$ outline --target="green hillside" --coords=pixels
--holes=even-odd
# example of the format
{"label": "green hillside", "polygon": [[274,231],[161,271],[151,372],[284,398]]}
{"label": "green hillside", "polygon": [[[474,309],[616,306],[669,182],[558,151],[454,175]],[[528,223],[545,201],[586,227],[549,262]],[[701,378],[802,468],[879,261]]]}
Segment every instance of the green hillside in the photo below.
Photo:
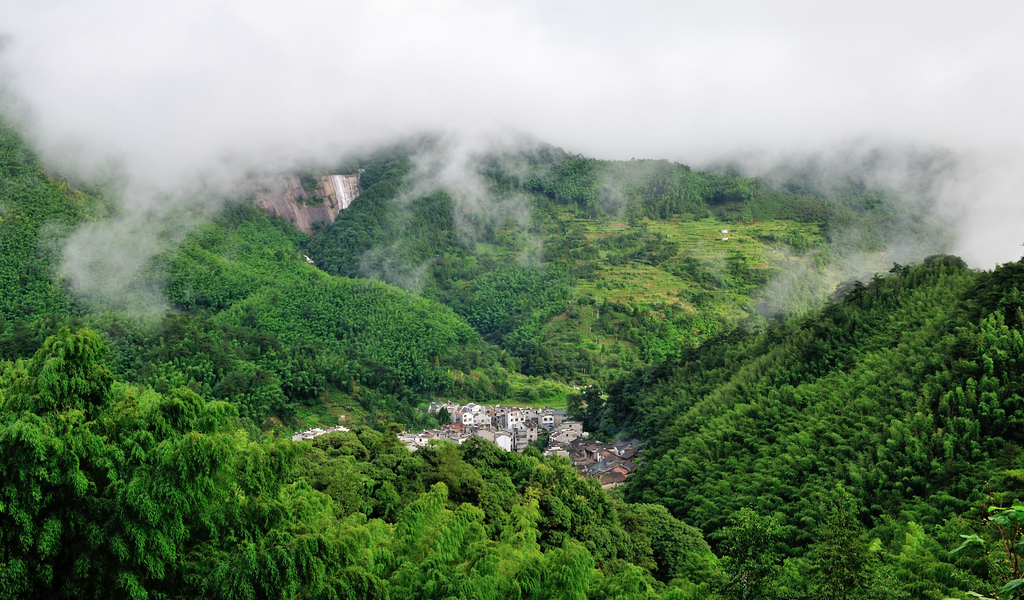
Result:
{"label": "green hillside", "polygon": [[487,369],[500,384],[508,380],[498,351],[482,342],[479,335],[449,309],[380,282],[330,277],[304,261],[296,243],[297,233],[286,223],[273,220],[249,205],[234,205],[217,220],[192,233],[174,252],[158,257],[154,269],[169,281],[167,297],[178,312],[166,314],[159,323],[93,315],[87,320],[109,335],[118,375],[165,390],[184,385],[205,396],[229,400],[258,425],[270,416],[288,421],[311,406],[316,408],[328,395],[358,412],[370,411],[372,418],[418,421],[426,417],[414,411],[417,405],[434,396],[468,398],[497,394],[489,380],[472,375],[475,369]]}
{"label": "green hillside", "polygon": [[164,394],[119,383],[101,363],[106,349],[95,332],[61,330],[29,361],[5,365],[0,385],[0,598],[77,598],[88,597],[181,598],[560,598],[682,597],[707,591],[716,560],[698,531],[671,517],[662,506],[626,504],[611,500],[594,480],[582,480],[565,459],[544,459],[534,448],[525,454],[507,453],[482,440],[433,446],[411,455],[391,432],[335,433],[310,444],[254,439],[237,429],[237,411],[231,403],[207,401],[183,387]]}
{"label": "green hillside", "polygon": [[[986,506],[1005,507],[1020,496],[1024,482],[1024,399],[1021,388],[1024,346],[1019,288],[1024,281],[1024,262],[1003,265],[990,274],[971,271],[956,257],[934,256],[916,266],[896,266],[890,275],[850,286],[838,300],[802,318],[789,320],[756,335],[736,331],[648,370],[639,371],[609,387],[607,400],[585,407],[590,425],[639,435],[649,440],[643,467],[628,481],[626,498],[662,504],[680,518],[703,529],[719,550],[727,549],[726,531],[748,511],[777,532],[761,549],[779,566],[770,585],[800,587],[794,593],[813,592],[815,545],[822,534],[823,510],[836,488],[849,495],[849,536],[877,539],[873,556],[858,567],[864,577],[890,573],[901,580],[910,597],[944,598],[970,586],[991,590],[1014,578],[1002,570],[998,553],[981,562],[985,550],[948,557],[947,553],[980,528]],[[1013,544],[1020,532],[1012,527],[1005,532]]]}
{"label": "green hillside", "polygon": [[[7,359],[27,358],[59,327],[87,325],[99,331],[112,350],[106,361],[116,376],[165,392],[183,386],[206,397],[230,401],[250,427],[300,427],[308,420],[335,424],[342,413],[377,424],[399,419],[410,424],[433,422],[415,407],[437,397],[479,400],[539,387],[505,368],[501,351],[483,342],[477,333],[450,309],[380,282],[331,277],[306,263],[299,247],[308,237],[246,204],[230,204],[217,219],[192,232],[178,248],[155,257],[126,294],[162,281],[169,309],[164,315],[148,316],[114,311],[99,312],[77,302],[57,276],[61,241],[77,224],[100,217],[103,202],[49,176],[13,130],[4,128],[0,161],[2,215],[0,229],[4,275],[0,283],[0,348]],[[539,386],[562,397],[565,392]],[[107,305],[132,305],[128,300]]]}
{"label": "green hillside", "polygon": [[69,185],[67,181],[50,178],[33,152],[21,141],[18,132],[0,120],[0,247],[0,352],[5,357],[30,355],[54,326],[53,320],[64,318],[73,312],[70,302],[56,278],[60,255],[60,242],[75,226],[102,208],[102,203]]}
{"label": "green hillside", "polygon": [[413,198],[412,158],[433,149],[429,140],[414,147],[390,149],[364,161],[363,192],[358,201],[309,242],[309,253],[326,272],[351,277],[376,277],[404,285],[451,307],[491,342],[510,352],[524,373],[580,383],[604,382],[632,369],[664,359],[679,348],[695,346],[740,324],[762,326],[767,314],[798,313],[821,302],[849,272],[855,258],[861,275],[887,267],[886,249],[894,242],[941,250],[946,239],[937,223],[905,207],[898,199],[867,188],[855,179],[820,184],[823,193],[813,193],[815,181],[790,179],[780,192],[760,180],[718,173],[696,173],[684,165],[659,161],[599,162],[546,147],[529,152],[481,157],[476,170],[489,195],[468,205],[441,189]]}

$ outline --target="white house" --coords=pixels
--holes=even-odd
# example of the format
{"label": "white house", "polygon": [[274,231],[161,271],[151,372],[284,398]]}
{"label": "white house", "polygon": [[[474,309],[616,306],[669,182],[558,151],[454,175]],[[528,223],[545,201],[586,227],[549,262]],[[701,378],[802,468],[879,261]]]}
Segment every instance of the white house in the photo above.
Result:
{"label": "white house", "polygon": [[507,452],[512,452],[512,439],[511,435],[506,432],[502,431],[496,433],[495,436],[494,443]]}
{"label": "white house", "polygon": [[505,451],[510,452],[512,448],[512,437],[508,432],[502,431],[494,431],[486,429],[481,429],[475,433],[479,437],[487,440],[493,442]]}
{"label": "white house", "polygon": [[525,414],[521,411],[516,409],[511,410],[495,415],[495,424],[499,427],[506,430],[511,430],[517,427],[525,424],[526,418]]}

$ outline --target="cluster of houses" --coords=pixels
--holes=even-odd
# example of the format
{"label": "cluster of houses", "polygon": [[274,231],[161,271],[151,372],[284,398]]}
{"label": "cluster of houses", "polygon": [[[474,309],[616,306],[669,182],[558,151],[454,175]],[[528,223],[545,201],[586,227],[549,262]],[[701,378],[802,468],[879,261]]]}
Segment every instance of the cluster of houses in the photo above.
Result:
{"label": "cluster of houses", "polygon": [[413,434],[403,434],[402,441],[412,450],[427,444],[432,439],[445,439],[460,443],[471,437],[480,437],[494,443],[506,451],[520,452],[537,439],[541,432],[546,432],[550,439],[573,440],[587,436],[580,422],[567,420],[565,411],[514,406],[468,404],[464,406],[450,401],[446,404],[432,404],[428,411],[434,415],[448,413],[448,424],[442,424],[441,429],[427,430]]}
{"label": "cluster of houses", "polygon": [[551,439],[544,454],[568,457],[581,476],[598,478],[603,488],[610,489],[621,485],[636,468],[636,460],[639,455],[639,440],[619,441],[608,443],[580,438],[565,442],[557,442]]}
{"label": "cluster of houses", "polygon": [[590,439],[581,422],[566,419],[565,411],[511,406],[446,403],[430,405],[430,414],[440,414],[442,408],[448,413],[449,423],[438,429],[403,435],[402,439],[411,451],[428,444],[433,439],[443,439],[461,443],[472,437],[480,437],[493,442],[506,451],[521,451],[538,438],[539,432],[547,432],[547,447],[544,455],[568,457],[582,476],[597,477],[606,490],[618,486],[635,470],[639,449],[639,440],[620,441],[605,443]]}
{"label": "cluster of houses", "polygon": [[[542,434],[548,435],[545,455],[568,457],[581,476],[598,478],[603,488],[608,489],[621,485],[636,468],[640,442],[636,439],[606,443],[590,439],[579,421],[566,420],[566,411],[513,406],[467,404],[463,405],[451,402],[445,404],[432,404],[429,409],[430,414],[448,414],[448,422],[437,429],[428,429],[415,433],[400,434],[401,441],[412,451],[429,444],[431,440],[447,440],[460,444],[473,437],[479,437],[492,442],[504,450],[520,452]],[[295,441],[310,440],[332,432],[349,430],[341,425],[324,428],[316,428],[294,434],[291,439]]]}

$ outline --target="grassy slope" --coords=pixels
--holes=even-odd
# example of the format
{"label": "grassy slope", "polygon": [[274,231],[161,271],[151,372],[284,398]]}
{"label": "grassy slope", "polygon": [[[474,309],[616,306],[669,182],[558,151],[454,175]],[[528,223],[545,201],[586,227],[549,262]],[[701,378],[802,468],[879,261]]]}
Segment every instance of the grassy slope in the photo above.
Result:
{"label": "grassy slope", "polygon": [[[566,215],[569,226],[583,227],[588,244],[600,247],[600,242],[642,229],[675,246],[660,264],[654,265],[635,260],[617,264],[609,261],[617,252],[602,248],[593,260],[578,260],[580,270],[589,274],[576,280],[569,295],[583,301],[550,319],[543,328],[546,340],[577,339],[587,348],[601,353],[618,346],[617,354],[630,358],[627,367],[663,358],[673,347],[692,347],[754,315],[763,290],[737,279],[738,269],[754,271],[756,280],[769,280],[785,270],[815,269],[812,257],[795,254],[789,246],[779,240],[801,235],[812,245],[822,246],[826,243],[818,225],[785,220],[738,224],[713,218],[696,221],[678,217],[662,220],[644,220],[639,227],[631,227],[626,222],[610,220],[595,221]],[[649,349],[645,356],[645,342],[629,332],[630,324],[623,318],[626,307],[647,307],[654,317],[664,319],[668,310],[676,315],[681,326],[674,328],[660,351]],[[883,253],[878,253],[875,268],[887,267]],[[611,316],[601,323],[601,310],[605,305],[616,305],[604,309]],[[832,286],[840,282],[837,274],[832,276]]]}

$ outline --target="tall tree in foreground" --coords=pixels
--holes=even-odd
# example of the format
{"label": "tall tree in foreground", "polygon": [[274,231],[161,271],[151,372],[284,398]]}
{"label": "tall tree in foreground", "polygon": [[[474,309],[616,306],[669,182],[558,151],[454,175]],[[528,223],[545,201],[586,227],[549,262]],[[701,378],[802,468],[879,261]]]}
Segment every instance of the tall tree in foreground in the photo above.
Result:
{"label": "tall tree in foreground", "polygon": [[815,540],[810,549],[808,557],[812,562],[812,587],[815,597],[824,600],[843,600],[866,597],[875,560],[870,551],[868,539],[863,527],[857,519],[857,502],[842,485],[837,485],[828,495],[822,504],[823,521],[815,531]]}
{"label": "tall tree in foreground", "polygon": [[747,507],[740,510],[734,519],[734,525],[723,529],[722,536],[721,549],[728,556],[723,561],[723,568],[728,578],[721,592],[728,598],[739,600],[762,600],[775,597],[775,591],[781,568],[781,556],[777,549],[781,536],[780,526],[775,517],[756,513],[753,509]]}

